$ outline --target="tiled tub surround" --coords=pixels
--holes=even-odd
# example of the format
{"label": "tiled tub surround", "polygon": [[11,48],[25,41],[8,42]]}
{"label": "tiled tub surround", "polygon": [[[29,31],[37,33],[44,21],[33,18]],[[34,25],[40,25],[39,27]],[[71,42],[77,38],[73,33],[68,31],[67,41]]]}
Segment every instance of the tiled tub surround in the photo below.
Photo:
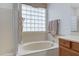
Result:
{"label": "tiled tub surround", "polygon": [[[35,42],[31,42],[20,45],[19,44],[17,56],[18,55],[31,56],[45,56],[50,54],[51,55],[58,55],[58,51],[56,50],[58,50],[58,46],[57,43],[52,42],[48,41],[39,41]],[[48,53],[51,52],[52,49],[52,53]],[[50,50],[51,51],[49,51],[49,50]]]}

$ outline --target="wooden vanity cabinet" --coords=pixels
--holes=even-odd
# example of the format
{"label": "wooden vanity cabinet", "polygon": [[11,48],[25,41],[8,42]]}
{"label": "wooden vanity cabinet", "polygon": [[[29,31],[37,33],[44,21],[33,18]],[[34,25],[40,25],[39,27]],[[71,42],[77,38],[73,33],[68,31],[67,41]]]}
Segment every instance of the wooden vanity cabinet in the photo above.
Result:
{"label": "wooden vanity cabinet", "polygon": [[61,39],[60,38],[59,44],[65,47],[70,48],[70,41],[65,40]]}
{"label": "wooden vanity cabinet", "polygon": [[72,49],[79,52],[79,43],[72,42],[72,46],[71,49]]}
{"label": "wooden vanity cabinet", "polygon": [[79,43],[74,42],[60,38],[59,39],[59,55],[62,56],[79,56]]}

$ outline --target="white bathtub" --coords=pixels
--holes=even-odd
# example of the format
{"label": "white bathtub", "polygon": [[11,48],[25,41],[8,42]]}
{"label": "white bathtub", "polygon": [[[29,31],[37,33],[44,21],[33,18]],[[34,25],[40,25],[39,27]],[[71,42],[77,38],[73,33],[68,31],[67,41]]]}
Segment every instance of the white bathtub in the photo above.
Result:
{"label": "white bathtub", "polygon": [[17,55],[25,55],[29,56],[27,55],[32,56],[45,56],[47,52],[47,51],[52,49],[52,51],[56,49],[57,47],[58,49],[58,45],[55,43],[48,41],[39,41],[35,42],[31,42],[24,44],[23,44],[18,47],[18,51]]}

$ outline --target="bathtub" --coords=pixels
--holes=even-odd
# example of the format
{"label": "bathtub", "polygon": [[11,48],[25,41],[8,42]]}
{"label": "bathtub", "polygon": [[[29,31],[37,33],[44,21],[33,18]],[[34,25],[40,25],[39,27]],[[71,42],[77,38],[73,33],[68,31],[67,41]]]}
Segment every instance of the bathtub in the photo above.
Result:
{"label": "bathtub", "polygon": [[[55,50],[58,48],[58,44],[50,41],[39,41],[35,42],[31,42],[19,45],[17,55],[20,56],[46,56],[47,54],[47,52],[48,54],[51,49],[53,54],[54,54],[58,51]],[[56,52],[55,53],[55,51],[56,51]],[[50,53],[51,53],[51,52],[50,51]]]}

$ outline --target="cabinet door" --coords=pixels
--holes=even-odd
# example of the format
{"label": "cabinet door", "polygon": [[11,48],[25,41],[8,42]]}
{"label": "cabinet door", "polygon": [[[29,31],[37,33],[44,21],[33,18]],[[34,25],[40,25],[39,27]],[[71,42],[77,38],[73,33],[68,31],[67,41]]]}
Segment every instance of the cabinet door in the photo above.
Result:
{"label": "cabinet door", "polygon": [[72,43],[71,49],[72,49],[79,52],[79,43],[73,42]]}
{"label": "cabinet door", "polygon": [[60,46],[59,51],[59,55],[62,56],[79,56],[79,53],[73,50],[66,48],[62,46]]}
{"label": "cabinet door", "polygon": [[68,48],[70,48],[70,44],[71,42],[60,38],[59,40],[59,44],[64,46]]}

